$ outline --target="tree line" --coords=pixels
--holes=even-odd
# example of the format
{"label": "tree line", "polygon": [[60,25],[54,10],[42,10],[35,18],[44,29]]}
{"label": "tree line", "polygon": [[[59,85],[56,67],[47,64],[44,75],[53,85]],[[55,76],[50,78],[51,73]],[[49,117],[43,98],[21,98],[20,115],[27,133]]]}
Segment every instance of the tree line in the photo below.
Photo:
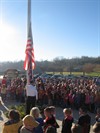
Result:
{"label": "tree line", "polygon": [[[34,73],[52,72],[76,72],[74,71],[79,72],[88,72],[86,73],[93,72],[100,72],[100,57],[95,57],[81,56],[83,57],[78,58],[80,57],[70,58],[72,59],[67,58],[59,57],[54,58],[52,61],[45,60],[41,61],[36,61],[35,63],[36,67],[35,68]],[[20,60],[22,61],[18,61],[10,62],[11,61],[4,62],[0,62],[0,71],[1,73],[6,71],[8,69],[17,69],[23,72],[25,72],[23,67],[24,61]]]}

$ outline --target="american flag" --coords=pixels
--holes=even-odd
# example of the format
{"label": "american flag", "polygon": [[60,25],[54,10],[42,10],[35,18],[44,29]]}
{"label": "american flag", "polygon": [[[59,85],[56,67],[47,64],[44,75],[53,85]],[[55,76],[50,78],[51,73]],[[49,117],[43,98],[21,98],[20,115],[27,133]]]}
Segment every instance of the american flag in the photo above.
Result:
{"label": "american flag", "polygon": [[26,55],[24,63],[24,69],[27,70],[27,75],[30,82],[31,78],[32,80],[33,70],[35,66],[34,52],[33,43],[32,32],[31,27],[31,23],[30,23],[28,31],[28,36],[26,48],[25,53]]}

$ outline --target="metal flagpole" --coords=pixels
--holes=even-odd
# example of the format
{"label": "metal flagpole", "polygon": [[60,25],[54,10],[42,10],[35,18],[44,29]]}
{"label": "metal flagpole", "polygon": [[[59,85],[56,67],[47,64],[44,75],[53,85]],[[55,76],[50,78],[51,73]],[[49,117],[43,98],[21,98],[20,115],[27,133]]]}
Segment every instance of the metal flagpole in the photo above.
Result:
{"label": "metal flagpole", "polygon": [[[28,40],[30,30],[31,26],[30,28],[31,24],[31,0],[28,0],[28,6],[27,19],[27,38]],[[30,69],[29,71],[30,68],[28,68],[26,72],[27,80],[27,84],[31,83],[30,82],[30,77],[29,75],[30,71],[29,73]],[[31,64],[31,61],[30,62]]]}
{"label": "metal flagpole", "polygon": [[[29,28],[31,21],[31,0],[28,0],[28,16],[27,20],[28,18],[27,23],[28,24],[27,29],[28,33],[29,33]],[[27,35],[28,35],[29,34],[27,34]]]}
{"label": "metal flagpole", "polygon": [[27,70],[26,72],[27,82],[28,85],[33,78],[33,70],[35,66],[34,52],[33,43],[32,31],[31,26],[31,0],[28,0],[28,16],[27,20],[28,18],[27,23],[27,41],[26,50],[25,51],[26,55],[24,63],[24,69]]}

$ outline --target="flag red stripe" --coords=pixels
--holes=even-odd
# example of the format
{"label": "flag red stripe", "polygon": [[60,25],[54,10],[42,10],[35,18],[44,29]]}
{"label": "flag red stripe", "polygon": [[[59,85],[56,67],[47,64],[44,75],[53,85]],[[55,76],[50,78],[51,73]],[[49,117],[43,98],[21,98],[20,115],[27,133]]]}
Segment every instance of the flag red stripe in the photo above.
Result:
{"label": "flag red stripe", "polygon": [[24,63],[24,69],[27,70],[28,70],[30,63],[30,59],[31,61],[32,69],[34,69],[35,65],[34,51],[34,50],[32,43],[32,39],[31,41],[30,36],[27,41],[26,50],[25,51],[26,55]]}

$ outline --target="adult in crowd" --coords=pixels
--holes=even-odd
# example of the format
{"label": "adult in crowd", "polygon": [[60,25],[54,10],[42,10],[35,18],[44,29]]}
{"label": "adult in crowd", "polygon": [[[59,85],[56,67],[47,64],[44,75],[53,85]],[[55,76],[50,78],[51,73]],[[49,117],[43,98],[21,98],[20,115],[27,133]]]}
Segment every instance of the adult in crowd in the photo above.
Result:
{"label": "adult in crowd", "polygon": [[7,122],[4,123],[2,133],[18,133],[19,128],[22,126],[22,121],[21,121],[19,112],[16,110],[13,110],[9,111],[9,115],[8,113],[9,118]]}
{"label": "adult in crowd", "polygon": [[90,132],[91,118],[87,113],[87,108],[84,106],[79,109],[79,114],[80,116],[78,120],[78,124],[82,127],[82,133],[89,133]]}
{"label": "adult in crowd", "polygon": [[30,114],[30,111],[32,107],[35,107],[36,100],[38,99],[38,93],[36,87],[37,86],[35,86],[33,81],[30,81],[30,84],[27,84],[26,87],[26,114]]}
{"label": "adult in crowd", "polygon": [[20,130],[20,133],[36,133],[34,132],[34,128],[35,128],[40,124],[30,115],[26,115],[23,119],[23,125]]}

